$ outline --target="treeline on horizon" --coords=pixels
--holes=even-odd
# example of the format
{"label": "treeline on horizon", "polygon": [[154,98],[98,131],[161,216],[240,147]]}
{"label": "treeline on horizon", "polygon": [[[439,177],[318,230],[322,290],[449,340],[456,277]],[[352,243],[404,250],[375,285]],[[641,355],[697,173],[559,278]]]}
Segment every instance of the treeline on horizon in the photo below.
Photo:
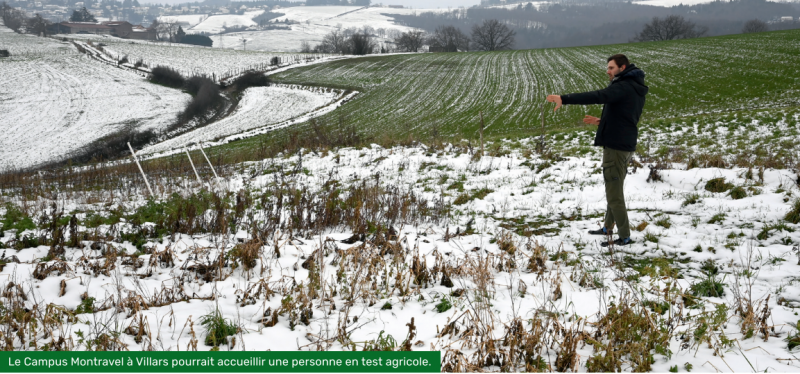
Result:
{"label": "treeline on horizon", "polygon": [[498,19],[516,32],[516,41],[512,49],[524,49],[599,45],[629,42],[641,32],[644,26],[655,17],[664,18],[671,15],[679,15],[707,30],[705,37],[740,33],[747,20],[757,19],[768,22],[787,16],[793,17],[793,21],[769,23],[769,30],[793,29],[800,28],[800,4],[770,2],[765,0],[739,0],[734,1],[719,1],[691,6],[681,5],[669,8],[621,2],[543,4],[538,9],[531,3],[523,3],[513,8],[482,8],[478,7],[454,9],[448,12],[425,12],[415,15],[392,15],[399,24],[422,29],[429,33],[443,25],[452,25],[467,33],[476,25],[487,19]]}

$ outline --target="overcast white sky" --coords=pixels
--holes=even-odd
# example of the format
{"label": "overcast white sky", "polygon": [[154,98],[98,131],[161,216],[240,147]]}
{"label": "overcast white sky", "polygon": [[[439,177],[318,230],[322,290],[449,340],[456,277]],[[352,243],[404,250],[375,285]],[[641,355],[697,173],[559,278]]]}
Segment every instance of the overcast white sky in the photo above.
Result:
{"label": "overcast white sky", "polygon": [[[407,7],[418,8],[438,8],[457,7],[462,6],[467,7],[479,4],[481,0],[372,0],[373,3],[381,3],[385,5],[403,5]],[[141,3],[176,4],[189,2],[194,0],[140,0]]]}

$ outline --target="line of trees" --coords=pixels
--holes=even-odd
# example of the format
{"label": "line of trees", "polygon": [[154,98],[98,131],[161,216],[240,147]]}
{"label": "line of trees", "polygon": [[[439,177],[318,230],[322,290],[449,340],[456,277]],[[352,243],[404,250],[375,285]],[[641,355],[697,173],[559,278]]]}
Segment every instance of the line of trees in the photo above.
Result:
{"label": "line of trees", "polygon": [[306,0],[305,2],[306,6],[316,6],[335,5],[350,6],[348,5],[361,6],[368,6],[371,4],[371,0]]}
{"label": "line of trees", "polygon": [[[696,24],[691,31],[698,35],[711,36],[752,32],[756,30],[779,30],[800,27],[799,21],[770,22],[764,28],[766,22],[784,16],[791,16],[796,20],[800,14],[800,4],[795,3],[760,0],[739,0],[735,1],[717,1],[703,4],[668,7],[658,7],[638,4],[626,1],[581,3],[576,5],[572,2],[523,3],[513,8],[466,8],[435,12],[424,12],[413,15],[392,15],[397,23],[422,30],[430,34],[443,25],[453,26],[466,34],[486,20],[496,19],[515,32],[514,48],[542,48],[625,43],[637,38],[654,17],[662,21],[673,15],[683,17],[685,21]],[[754,19],[762,20],[757,24]]]}
{"label": "line of trees", "polygon": [[490,51],[505,50],[513,48],[516,33],[505,24],[496,19],[489,19],[480,24],[473,25],[471,38],[455,26],[450,25],[437,27],[429,36],[421,31],[411,31],[403,33],[394,40],[398,50],[405,52],[417,52],[427,43],[431,52],[453,52],[473,50],[482,51]]}
{"label": "line of trees", "polygon": [[[679,15],[671,15],[662,19],[655,16],[651,22],[647,23],[642,30],[632,41],[658,41],[693,38],[705,36],[708,32],[708,27],[704,26],[699,26]],[[741,33],[753,33],[769,31],[769,25],[764,21],[757,19],[753,19],[746,22],[742,28]]]}
{"label": "line of trees", "polygon": [[371,54],[376,52],[377,48],[377,43],[372,35],[371,28],[364,28],[360,30],[350,29],[344,30],[338,27],[324,37],[321,43],[312,47],[307,42],[301,45],[301,52],[306,53],[314,52],[315,53],[335,53],[361,55]]}
{"label": "line of trees", "polygon": [[[418,52],[427,44],[432,52],[453,52],[473,50],[488,51],[511,49],[514,43],[515,32],[506,25],[493,18],[475,26],[472,31],[472,39],[459,29],[451,25],[437,27],[432,34],[427,34],[419,29],[401,33],[393,37],[396,50],[404,52]],[[306,41],[301,44],[301,53],[336,53],[362,55],[379,52],[378,44],[373,36],[376,31],[368,26],[362,29],[344,29],[337,27],[325,36],[320,44],[313,47]],[[388,51],[381,45],[380,53]]]}
{"label": "line of trees", "polygon": [[177,22],[163,21],[159,21],[156,18],[151,24],[150,28],[154,29],[156,33],[157,40],[172,42],[176,43],[180,43],[186,35],[181,25]]}

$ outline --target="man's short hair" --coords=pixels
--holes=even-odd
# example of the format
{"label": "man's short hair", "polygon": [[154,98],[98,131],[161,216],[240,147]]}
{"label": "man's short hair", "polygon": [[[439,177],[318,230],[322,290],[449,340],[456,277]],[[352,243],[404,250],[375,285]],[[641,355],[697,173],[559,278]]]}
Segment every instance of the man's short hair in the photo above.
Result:
{"label": "man's short hair", "polygon": [[627,57],[623,54],[615,54],[607,59],[607,62],[614,61],[618,67],[627,66],[625,67],[629,66],[629,61]]}

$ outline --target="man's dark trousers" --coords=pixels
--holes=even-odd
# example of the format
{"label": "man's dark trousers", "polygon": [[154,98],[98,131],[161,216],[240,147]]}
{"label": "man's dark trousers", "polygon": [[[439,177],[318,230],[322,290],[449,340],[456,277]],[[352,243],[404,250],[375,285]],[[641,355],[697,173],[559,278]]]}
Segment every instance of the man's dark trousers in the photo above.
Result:
{"label": "man's dark trousers", "polygon": [[632,156],[634,152],[621,151],[604,147],[602,164],[607,204],[607,211],[605,217],[605,226],[610,232],[616,222],[618,229],[619,238],[630,238],[630,228],[623,190],[624,181],[627,174],[627,168]]}

